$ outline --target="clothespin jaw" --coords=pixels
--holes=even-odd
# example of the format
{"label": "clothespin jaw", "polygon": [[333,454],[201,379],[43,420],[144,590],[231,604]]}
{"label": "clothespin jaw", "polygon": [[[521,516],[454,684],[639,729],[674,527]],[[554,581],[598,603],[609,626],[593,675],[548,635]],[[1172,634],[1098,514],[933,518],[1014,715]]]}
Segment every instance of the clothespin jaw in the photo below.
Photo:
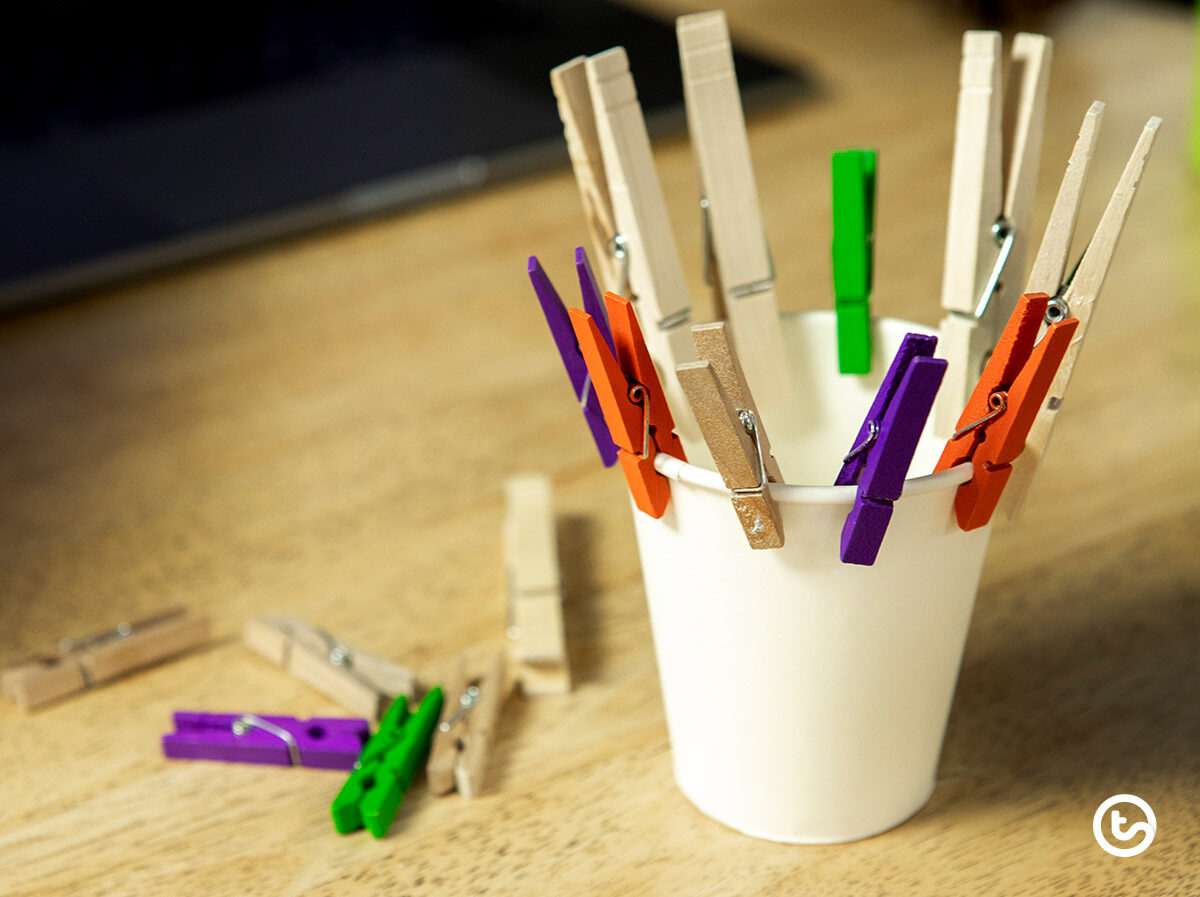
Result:
{"label": "clothespin jaw", "polygon": [[1080,322],[1072,318],[1050,324],[1040,342],[1035,343],[1050,298],[1045,293],[1023,294],[958,422],[958,429],[947,444],[935,470],[942,470],[970,460],[974,468],[973,478],[958,489],[955,501],[956,516],[961,530],[971,530],[987,524],[993,514],[1029,431]]}
{"label": "clothespin jaw", "polygon": [[654,470],[654,456],[662,451],[681,460],[687,460],[682,445],[674,431],[675,425],[658,376],[646,346],[632,304],[626,299],[610,292],[605,297],[616,355],[611,352],[594,317],[577,309],[570,309],[569,314],[609,430],[618,447],[618,457],[638,508],[656,518],[662,516],[669,501],[670,491],[667,479]]}
{"label": "clothespin jaw", "polygon": [[[617,449],[609,432],[565,306],[536,257],[530,256],[527,271],[574,391],[605,467],[613,465],[617,459]],[[576,254],[576,264],[579,275],[585,310],[592,314],[610,347],[613,341],[608,331],[608,325],[586,255],[580,247]]]}
{"label": "clothespin jaw", "polygon": [[397,698],[382,720],[376,733],[367,741],[351,773],[330,806],[336,832],[346,833],[365,827],[377,839],[386,834],[407,790],[424,760],[444,702],[442,689],[439,685],[427,693],[416,711],[409,715],[407,698]]}
{"label": "clothespin jaw", "polygon": [[163,756],[175,759],[213,760],[347,770],[352,768],[367,739],[369,723],[364,719],[318,718],[303,721],[292,717],[176,711],[173,716],[175,730],[162,736]]}
{"label": "clothespin jaw", "polygon": [[876,153],[872,150],[848,150],[833,154],[831,161],[833,197],[832,208],[832,260],[838,345],[839,368],[842,373],[869,373],[871,360],[870,295],[872,290],[876,165]]}
{"label": "clothespin jaw", "polygon": [[835,483],[839,485],[858,484],[859,488],[852,508],[844,524],[841,539],[841,560],[846,563],[872,565],[876,559],[892,515],[894,503],[901,495],[908,470],[947,367],[946,360],[932,358],[938,338],[909,333],[902,342],[856,438],[855,446],[846,457]]}
{"label": "clothespin jaw", "polygon": [[490,754],[502,707],[512,687],[505,650],[488,645],[474,649],[455,659],[453,669],[444,677],[446,699],[438,725],[433,735],[426,767],[426,774],[429,791],[438,797],[456,791],[465,799],[471,799],[483,792]]}

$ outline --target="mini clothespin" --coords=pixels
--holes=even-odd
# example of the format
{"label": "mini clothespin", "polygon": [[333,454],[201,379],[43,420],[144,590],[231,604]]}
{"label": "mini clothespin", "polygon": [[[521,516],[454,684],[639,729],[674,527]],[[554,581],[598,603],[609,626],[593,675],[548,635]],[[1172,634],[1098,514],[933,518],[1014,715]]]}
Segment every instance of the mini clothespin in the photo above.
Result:
{"label": "mini clothespin", "polygon": [[504,649],[475,649],[457,658],[452,671],[444,680],[447,698],[432,741],[426,770],[430,793],[441,796],[456,790],[463,798],[470,799],[482,792],[491,749],[501,708],[511,689]]}
{"label": "mini clothespin", "polygon": [[908,470],[947,367],[946,360],[932,358],[938,338],[910,333],[905,336],[890,366],[836,480],[834,485],[859,485],[855,500],[843,526],[841,537],[841,561],[871,566],[876,559],[892,515],[894,502],[900,498]]}
{"label": "mini clothespin", "polygon": [[376,723],[396,696],[412,697],[416,688],[416,679],[412,671],[347,645],[327,632],[285,615],[249,620],[245,625],[243,635],[246,646],[300,680],[320,691],[353,713],[364,716]]}
{"label": "mini clothespin", "polygon": [[1026,288],[1027,292],[1043,292],[1052,296],[1046,312],[1047,323],[1073,315],[1079,325],[1025,441],[1024,460],[1016,470],[1004,495],[1008,516],[1015,517],[1022,508],[1047,445],[1086,334],[1087,328],[1161,121],[1156,115],[1147,121],[1087,247],[1068,283],[1063,283],[1088,166],[1104,106],[1097,102],[1089,109],[1068,165]]}
{"label": "mini clothespin", "polygon": [[731,501],[752,549],[780,548],[784,543],[783,523],[777,503],[770,493],[767,483],[784,481],[771,451],[769,439],[723,322],[693,326],[692,335],[701,361],[680,365],[677,374],[725,485],[731,490]]}
{"label": "mini clothespin", "polygon": [[1023,295],[958,421],[958,428],[948,442],[934,470],[943,470],[970,461],[974,469],[972,479],[958,488],[955,498],[955,512],[960,529],[967,531],[986,525],[994,512],[1030,428],[1079,324],[1074,318],[1051,323],[1041,341],[1035,344],[1050,297],[1043,293]]}
{"label": "mini clothespin", "polygon": [[721,10],[678,17],[677,34],[690,136],[700,175],[704,229],[706,281],[714,287],[716,316],[726,318],[743,349],[753,347],[744,358],[747,379],[757,396],[769,405],[788,395],[790,378],[786,363],[775,292],[775,275],[761,214],[726,16]]}
{"label": "mini clothespin", "polygon": [[571,684],[563,623],[562,588],[551,483],[546,475],[526,474],[512,477],[505,483],[506,513],[503,535],[507,578],[508,636],[512,642],[523,692],[528,695],[570,692]]}
{"label": "mini clothespin", "polygon": [[378,729],[363,748],[350,775],[331,804],[331,814],[337,833],[347,833],[365,827],[376,838],[384,838],[406,793],[425,759],[444,701],[441,686],[435,686],[424,698],[415,713],[409,714],[407,700],[403,695],[397,698],[382,719]]}
{"label": "mini clothespin", "polygon": [[1013,40],[1007,88],[1001,96],[1000,33],[968,30],[964,36],[958,100],[942,294],[941,355],[951,361],[935,412],[935,431],[947,434],[1012,311],[1023,286],[1043,129],[1052,42],[1044,36],[1019,32]]}
{"label": "mini clothespin", "polygon": [[616,351],[615,358],[592,315],[571,308],[569,313],[609,430],[619,449],[618,456],[637,507],[656,519],[664,514],[670,497],[669,481],[654,470],[654,456],[661,451],[683,460],[687,460],[681,443],[674,431],[674,421],[631,303],[626,299],[610,292],[604,295]]}
{"label": "mini clothespin", "polygon": [[[647,130],[624,48],[618,46],[586,59],[585,68],[601,147],[607,184],[613,207],[617,240],[623,248],[623,266],[627,268],[629,279],[619,278],[615,293],[629,296],[636,306],[650,355],[664,370],[664,390],[674,405],[680,397],[673,373],[676,364],[693,358],[688,332],[692,310],[681,261],[654,163]],[[680,423],[688,431],[687,420]]]}
{"label": "mini clothespin", "polygon": [[612,201],[604,168],[604,160],[586,70],[586,57],[580,56],[552,69],[550,79],[557,104],[595,258],[605,288],[624,293],[628,274],[623,236],[618,240]]}
{"label": "mini clothespin", "polygon": [[831,160],[832,184],[832,266],[836,316],[839,369],[842,373],[864,374],[870,371],[872,350],[870,296],[872,290],[876,172],[876,151],[855,149],[833,153]]}
{"label": "mini clothespin", "polygon": [[25,709],[30,710],[182,653],[207,641],[212,624],[207,616],[192,614],[184,607],[174,607],[149,616],[120,623],[111,629],[90,636],[60,639],[57,654],[34,657],[4,670],[0,677],[0,685],[5,695]]}
{"label": "mini clothespin", "polygon": [[351,770],[368,737],[368,722],[364,719],[316,718],[302,721],[293,717],[177,711],[172,715],[175,730],[162,736],[164,757],[175,759],[209,760],[344,770]]}
{"label": "mini clothespin", "polygon": [[[570,381],[604,465],[611,466],[617,461],[617,449],[605,423],[602,412],[566,308],[550,280],[535,257],[530,256],[528,263],[528,273]],[[585,311],[593,317],[610,347],[612,342],[607,316],[585,252],[581,246],[576,251],[576,264]]]}

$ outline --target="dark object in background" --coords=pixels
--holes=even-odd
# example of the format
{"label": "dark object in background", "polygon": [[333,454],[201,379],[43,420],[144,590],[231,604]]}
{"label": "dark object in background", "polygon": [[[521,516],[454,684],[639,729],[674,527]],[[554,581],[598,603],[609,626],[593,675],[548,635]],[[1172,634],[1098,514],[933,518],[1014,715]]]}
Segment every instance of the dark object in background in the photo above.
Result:
{"label": "dark object in background", "polygon": [[[0,310],[59,296],[114,279],[304,229],[406,206],[567,160],[548,71],[567,59],[622,44],[627,48],[647,116],[656,133],[683,126],[682,93],[674,26],[600,0],[495,0],[467,2],[248,2],[225,14],[207,7],[160,4],[134,13],[108,4],[49,0],[29,9],[23,24],[0,35]],[[757,97],[804,94],[812,85],[802,74],[739,52],[734,58],[749,109]]]}

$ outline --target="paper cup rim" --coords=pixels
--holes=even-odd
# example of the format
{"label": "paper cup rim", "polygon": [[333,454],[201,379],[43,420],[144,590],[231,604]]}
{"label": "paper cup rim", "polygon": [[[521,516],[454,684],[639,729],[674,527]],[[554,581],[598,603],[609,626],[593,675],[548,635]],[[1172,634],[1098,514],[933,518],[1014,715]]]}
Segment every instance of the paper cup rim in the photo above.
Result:
{"label": "paper cup rim", "polygon": [[[811,485],[768,483],[767,487],[771,495],[777,502],[797,504],[824,504],[853,503],[858,485]],[[730,494],[718,472],[705,469],[660,452],[655,457],[655,470],[669,479],[716,493]],[[972,479],[973,465],[965,462],[949,469],[911,478],[905,479],[902,495],[919,494],[962,485]]]}

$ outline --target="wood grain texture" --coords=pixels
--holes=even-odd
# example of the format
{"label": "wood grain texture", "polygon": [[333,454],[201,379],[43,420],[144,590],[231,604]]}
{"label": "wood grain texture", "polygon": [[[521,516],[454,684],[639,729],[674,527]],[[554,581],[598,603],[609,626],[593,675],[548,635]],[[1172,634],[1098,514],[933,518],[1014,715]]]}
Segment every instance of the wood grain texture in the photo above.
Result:
{"label": "wood grain texture", "polygon": [[[859,844],[790,848],[737,835],[698,813],[675,787],[626,488],[620,472],[601,468],[523,275],[528,254],[559,255],[588,240],[570,168],[444,203],[223,258],[0,322],[0,570],[0,668],[56,641],[177,601],[213,616],[211,646],[32,714],[0,705],[4,798],[0,806],[0,890],[8,897],[75,895],[410,895],[527,894],[1114,895],[1172,897],[1200,892],[1200,599],[1200,465],[1194,448],[1200,420],[1199,188],[1185,166],[1195,19],[1187,7],[1080,0],[1039,24],[1056,42],[1043,152],[1049,165],[1035,201],[1035,229],[1042,229],[1083,114],[1095,98],[1108,104],[1088,180],[1115,185],[1148,114],[1166,119],[1123,234],[1037,486],[1019,523],[996,522],[932,800],[903,826]],[[419,778],[386,839],[334,834],[328,814],[340,773],[163,760],[158,743],[174,707],[338,716],[339,708],[245,649],[239,636],[247,618],[284,612],[321,623],[365,650],[417,670],[497,635],[504,627],[503,480],[531,468],[552,476],[564,575],[564,624],[577,685],[571,695],[509,699],[498,720],[484,794],[471,801],[433,798]],[[920,3],[751,1],[725,4],[733,36],[812,69],[826,88],[821,98],[748,118],[765,225],[772,236],[781,308],[829,307],[827,156],[844,144],[877,146],[890,174],[879,195],[874,304],[879,313],[936,324],[962,20]],[[1155,807],[1159,836],[1143,856],[1121,860],[1100,852],[1091,835],[1092,814],[1106,797],[1133,792]],[[669,212],[681,235],[698,233],[692,153],[682,137],[654,147]],[[691,295],[703,296],[699,240],[679,242]],[[1078,231],[1092,232],[1108,197],[1105,188],[1085,195]],[[669,17],[696,9],[674,0],[651,6]]]}

